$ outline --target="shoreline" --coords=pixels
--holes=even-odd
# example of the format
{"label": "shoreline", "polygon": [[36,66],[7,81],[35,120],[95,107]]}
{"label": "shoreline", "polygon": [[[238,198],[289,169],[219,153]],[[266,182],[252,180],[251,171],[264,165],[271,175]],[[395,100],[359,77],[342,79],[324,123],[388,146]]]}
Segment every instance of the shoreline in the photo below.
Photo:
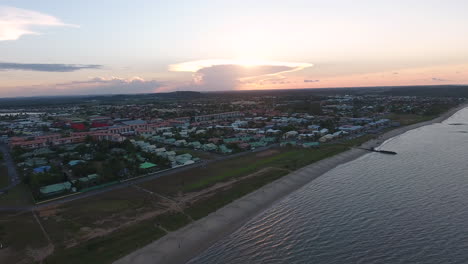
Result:
{"label": "shoreline", "polygon": [[[141,248],[114,262],[116,264],[144,264],[165,263],[169,264],[186,263],[210,247],[216,242],[240,228],[248,221],[278,201],[336,167],[361,157],[369,152],[361,149],[353,148],[346,151],[303,167],[268,184],[238,199],[203,218],[191,223],[180,229],[169,233],[165,236]],[[377,147],[387,140],[395,137],[414,129],[443,121],[462,109],[468,107],[468,102],[447,111],[434,119],[394,129],[383,134],[362,144],[361,147],[368,148]]]}

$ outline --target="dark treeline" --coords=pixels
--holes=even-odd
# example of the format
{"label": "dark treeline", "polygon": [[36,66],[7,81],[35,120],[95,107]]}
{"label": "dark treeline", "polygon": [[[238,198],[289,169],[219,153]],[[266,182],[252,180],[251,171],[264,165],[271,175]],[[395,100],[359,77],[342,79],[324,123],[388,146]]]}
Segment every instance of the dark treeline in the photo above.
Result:
{"label": "dark treeline", "polygon": [[144,104],[157,101],[174,102],[193,99],[220,100],[226,99],[230,100],[237,99],[241,100],[250,99],[255,96],[267,96],[290,97],[300,98],[305,96],[309,97],[313,96],[319,98],[324,96],[343,95],[369,95],[414,96],[439,97],[468,97],[468,85],[439,85],[437,86],[409,86],[387,87],[367,87],[345,88],[321,88],[299,89],[259,90],[208,92],[181,91],[166,93],[140,94],[107,95],[69,96],[24,97],[18,98],[0,98],[0,105],[3,109],[23,107],[62,106],[67,106],[77,104]]}

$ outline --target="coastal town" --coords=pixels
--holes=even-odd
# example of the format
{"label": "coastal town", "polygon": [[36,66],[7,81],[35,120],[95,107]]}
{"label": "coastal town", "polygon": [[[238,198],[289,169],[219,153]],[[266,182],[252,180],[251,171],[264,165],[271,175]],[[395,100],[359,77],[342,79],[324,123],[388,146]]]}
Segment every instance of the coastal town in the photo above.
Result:
{"label": "coastal town", "polygon": [[[73,103],[42,103],[38,105],[17,104],[0,109],[0,145],[4,158],[0,165],[2,181],[0,200],[2,206],[19,210],[38,207],[38,219],[48,230],[64,224],[61,219],[70,219],[75,227],[67,230],[63,235],[52,235],[53,244],[75,248],[95,240],[114,235],[116,230],[123,230],[129,225],[156,218],[162,235],[203,217],[242,196],[299,168],[350,149],[395,128],[429,120],[465,101],[460,97],[426,97],[403,95],[349,94],[345,92],[319,94],[306,91],[286,94],[275,92],[252,94],[239,92],[204,94],[192,92],[178,92],[164,95],[162,100],[157,95],[128,97],[83,98]],[[90,198],[93,204],[106,203],[102,209],[88,214],[84,224],[81,216],[66,216],[82,206]],[[141,192],[155,200],[147,204],[149,197],[144,198],[144,205],[138,206],[138,215],[129,220],[128,200],[141,199]],[[25,201],[18,205],[16,201],[19,190]],[[59,209],[74,202],[78,205]],[[102,195],[120,198],[105,199]]]}
{"label": "coastal town", "polygon": [[77,105],[66,107],[42,107],[39,112],[22,113],[15,109],[2,113],[0,125],[0,138],[11,150],[16,165],[37,200],[45,199],[75,192],[88,190],[149,174],[189,165],[202,161],[197,154],[205,152],[221,155],[227,155],[277,146],[308,148],[319,148],[321,144],[352,139],[371,134],[377,134],[387,129],[400,126],[400,120],[391,119],[391,113],[415,113],[430,115],[434,105],[458,103],[454,99],[399,97],[353,96],[326,96],[318,100],[260,96],[245,100],[227,100],[220,105],[210,100],[190,100],[169,104],[159,109],[156,104],[98,105],[90,108]]}
{"label": "coastal town", "polygon": [[276,0],[121,1],[0,0],[0,264],[388,264],[468,264],[468,26],[468,0],[438,1],[350,1]]}

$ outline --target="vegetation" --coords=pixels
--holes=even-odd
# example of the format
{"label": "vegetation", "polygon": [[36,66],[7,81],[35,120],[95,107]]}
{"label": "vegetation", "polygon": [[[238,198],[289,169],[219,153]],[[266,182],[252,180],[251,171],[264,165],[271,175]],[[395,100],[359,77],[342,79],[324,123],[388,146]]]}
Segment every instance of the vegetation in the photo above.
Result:
{"label": "vegetation", "polygon": [[184,214],[179,212],[170,212],[160,215],[159,215],[155,218],[156,224],[161,226],[165,229],[170,231],[174,231],[190,223],[190,219]]}
{"label": "vegetation", "polygon": [[[1,256],[2,263],[24,263],[25,253],[21,254],[20,252],[28,248],[39,248],[47,246],[47,241],[30,211],[22,213],[14,213],[9,214],[4,212],[0,212],[0,242],[7,249],[1,249],[0,251],[7,250],[19,253],[16,254],[8,254]],[[31,260],[26,262],[28,263],[32,262]]]}
{"label": "vegetation", "polygon": [[197,202],[192,205],[184,211],[188,214],[195,220],[199,219],[213,212],[239,198],[287,174],[288,172],[284,170],[270,170],[256,177],[249,178],[241,181],[237,183],[227,190],[220,191],[211,197]]}
{"label": "vegetation", "polygon": [[296,148],[294,147],[278,149],[279,154],[263,157],[256,157],[256,154],[249,154],[249,155],[220,162],[222,165],[219,164],[209,165],[208,174],[194,182],[184,185],[183,190],[187,192],[202,189],[210,186],[218,182],[232,178],[244,176],[266,167],[271,167],[282,168],[290,170],[294,170],[328,157],[347,150],[352,146],[367,141],[372,136],[367,136],[353,140],[349,140],[344,143],[327,144],[315,149]]}
{"label": "vegetation", "polygon": [[94,238],[87,242],[71,248],[66,248],[56,249],[55,253],[46,259],[43,263],[52,264],[67,263],[71,264],[84,263],[101,263],[99,264],[111,263],[116,260],[139,248],[144,246],[165,235],[165,232],[156,226],[154,219],[150,220],[147,220],[123,229],[117,231],[103,237]]}
{"label": "vegetation", "polygon": [[20,184],[9,190],[5,193],[1,195],[0,196],[0,206],[25,206],[30,205],[33,203],[31,194],[28,188],[25,184]]}
{"label": "vegetation", "polygon": [[0,188],[2,188],[8,186],[9,182],[8,170],[6,166],[0,164]]}

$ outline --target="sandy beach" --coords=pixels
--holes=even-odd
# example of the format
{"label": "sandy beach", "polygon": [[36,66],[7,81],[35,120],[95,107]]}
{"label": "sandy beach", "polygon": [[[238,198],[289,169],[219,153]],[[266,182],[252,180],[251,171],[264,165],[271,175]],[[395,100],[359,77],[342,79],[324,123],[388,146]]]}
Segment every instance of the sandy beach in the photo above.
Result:
{"label": "sandy beach", "polygon": [[[353,160],[369,152],[364,150],[354,148],[350,150],[312,164],[291,173],[237,200],[213,213],[178,230],[170,233],[158,240],[120,259],[113,263],[120,264],[157,264],[162,263],[166,264],[185,263],[212,245],[221,238],[230,234],[246,223],[250,219],[289,194],[332,169],[340,165]],[[432,120],[394,129],[361,145],[366,148],[377,147],[386,140],[417,128],[435,123],[442,122],[456,112],[468,106],[468,104],[464,104],[451,110]]]}

